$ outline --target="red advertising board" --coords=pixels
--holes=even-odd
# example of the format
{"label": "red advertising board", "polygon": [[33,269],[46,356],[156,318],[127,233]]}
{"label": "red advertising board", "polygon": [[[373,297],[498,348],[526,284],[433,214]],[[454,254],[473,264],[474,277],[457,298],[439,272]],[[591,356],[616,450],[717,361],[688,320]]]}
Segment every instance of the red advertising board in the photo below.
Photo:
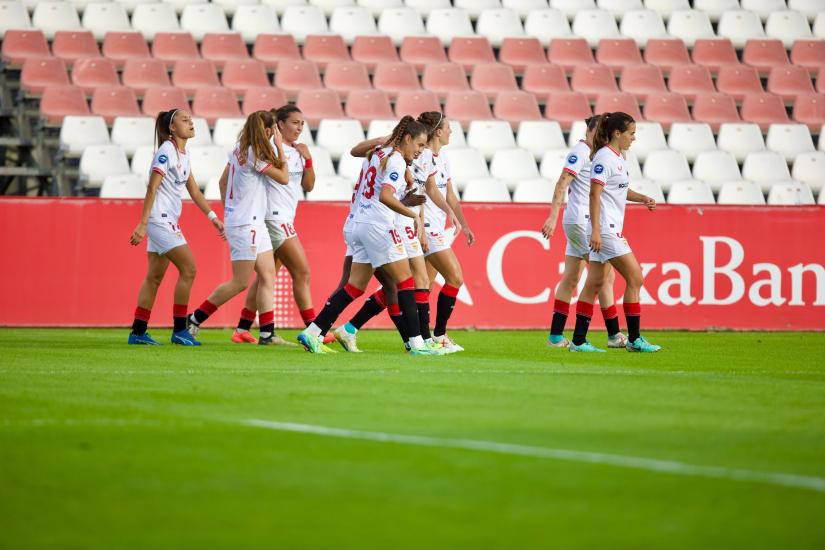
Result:
{"label": "red advertising board", "polygon": [[[631,204],[623,231],[646,276],[642,299],[642,327],[703,330],[711,327],[741,330],[825,330],[825,249],[815,231],[825,223],[825,207],[659,206],[655,213]],[[0,272],[0,326],[125,326],[131,324],[138,290],[146,270],[145,243],[133,248],[128,241],[139,219],[143,200],[0,198],[0,250],[3,266]],[[485,329],[549,328],[554,290],[560,280],[566,243],[560,223],[550,241],[541,238],[540,230],[550,210],[547,205],[492,204],[464,204],[463,209],[477,240],[470,249],[461,233],[452,244],[462,267],[465,282],[451,320],[451,326]],[[318,312],[340,279],[345,247],[341,231],[349,206],[345,203],[301,203],[295,225],[311,265],[313,301]],[[180,223],[197,261],[198,272],[189,305],[196,308],[218,284],[230,278],[229,246],[216,236],[214,228],[189,200],[185,202]],[[172,265],[154,304],[151,325],[171,326],[172,292],[177,275]],[[282,325],[300,327],[302,323],[287,288],[276,291],[276,308]],[[242,306],[242,298],[236,298],[218,310],[208,323],[213,326],[235,326]],[[389,319],[384,314],[367,326],[391,328]],[[363,301],[363,297],[344,312],[341,321],[349,320]],[[615,292],[619,299],[625,283],[617,276]],[[599,315],[595,315],[594,329],[603,325]],[[373,281],[367,294],[378,287]],[[220,216],[222,207],[212,205]]]}

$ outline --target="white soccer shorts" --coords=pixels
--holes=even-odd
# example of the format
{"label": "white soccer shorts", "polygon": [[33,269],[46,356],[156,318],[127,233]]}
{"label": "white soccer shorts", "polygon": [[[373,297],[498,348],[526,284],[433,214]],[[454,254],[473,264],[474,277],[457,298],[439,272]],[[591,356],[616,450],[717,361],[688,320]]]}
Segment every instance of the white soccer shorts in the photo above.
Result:
{"label": "white soccer shorts", "polygon": [[414,258],[424,255],[421,244],[415,233],[414,228],[411,226],[396,225],[395,228],[396,233],[403,242],[408,258]]}
{"label": "white soccer shorts", "polygon": [[[608,262],[612,259],[631,253],[632,251],[628,244],[627,239],[619,234],[605,234],[601,235],[601,252],[590,251],[590,260],[599,262],[603,264]],[[588,244],[590,241],[590,235],[587,236]]]}
{"label": "white soccer shorts", "polygon": [[292,223],[278,220],[266,220],[265,222],[269,235],[271,241],[272,249],[276,250],[288,239],[297,236],[297,234]]}
{"label": "white soccer shorts", "polygon": [[262,253],[272,251],[272,245],[265,222],[260,224],[226,227],[226,235],[230,248],[230,253],[231,261],[256,260],[258,255]]}
{"label": "white soccer shorts", "polygon": [[568,243],[566,247],[565,254],[567,256],[582,258],[590,254],[589,243],[589,236],[586,231],[586,226],[583,224],[563,224],[563,229]]}
{"label": "white soccer shorts", "polygon": [[428,228],[425,233],[428,243],[428,250],[425,254],[425,257],[431,254],[452,248],[447,242],[443,232],[439,230],[433,231],[432,229]]}
{"label": "white soccer shorts", "polygon": [[356,222],[352,225],[351,240],[353,252],[353,263],[370,264],[375,268],[407,258],[405,247],[400,235],[395,234],[396,229],[387,229],[376,225]]}
{"label": "white soccer shorts", "polygon": [[163,255],[172,249],[187,243],[179,225],[169,222],[157,223],[151,222],[147,225],[146,234],[148,239],[147,246],[147,252],[152,252]]}

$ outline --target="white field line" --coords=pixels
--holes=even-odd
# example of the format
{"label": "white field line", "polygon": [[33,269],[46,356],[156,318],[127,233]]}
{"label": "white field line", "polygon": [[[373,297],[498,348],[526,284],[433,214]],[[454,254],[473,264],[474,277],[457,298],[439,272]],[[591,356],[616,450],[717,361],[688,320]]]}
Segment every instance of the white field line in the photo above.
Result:
{"label": "white field line", "polygon": [[198,374],[365,374],[414,374],[418,373],[435,374],[494,374],[517,375],[521,374],[532,375],[542,374],[551,375],[578,374],[647,376],[662,376],[683,375],[694,376],[759,375],[763,374],[778,375],[797,374],[806,375],[825,375],[825,371],[801,371],[787,370],[781,371],[759,370],[727,371],[659,371],[640,369],[635,370],[581,369],[546,369],[524,370],[480,369],[426,369],[422,370],[376,369],[367,370],[347,369],[233,369],[223,370],[219,369],[197,370],[192,369],[180,370],[122,370],[63,369],[59,370],[28,370],[24,371],[8,370],[0,370],[0,374],[15,375],[92,374],[144,375],[173,374],[185,375]]}
{"label": "white field line", "polygon": [[753,482],[825,492],[825,478],[818,477],[707,466],[700,466],[671,461],[637,457],[549,448],[483,441],[415,436],[350,430],[320,426],[251,419],[240,422],[246,425],[275,430],[351,439],[355,439],[423,446],[482,451],[504,454],[537,457],[593,464],[599,464],[693,477],[714,478]]}

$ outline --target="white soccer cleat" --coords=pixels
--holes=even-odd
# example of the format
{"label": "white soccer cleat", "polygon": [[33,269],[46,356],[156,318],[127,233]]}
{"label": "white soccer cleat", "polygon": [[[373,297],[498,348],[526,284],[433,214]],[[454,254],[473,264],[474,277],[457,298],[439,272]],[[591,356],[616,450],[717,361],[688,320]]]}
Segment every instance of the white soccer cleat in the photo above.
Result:
{"label": "white soccer cleat", "polygon": [[345,328],[345,326],[340,326],[333,333],[336,339],[346,351],[350,352],[361,353],[356,344],[356,335],[348,332]]}
{"label": "white soccer cleat", "polygon": [[608,348],[625,348],[628,342],[628,337],[620,332],[615,335],[615,338],[608,338]]}
{"label": "white soccer cleat", "polygon": [[440,344],[451,353],[454,353],[460,351],[464,351],[464,348],[458,345],[445,333],[443,336],[437,336],[433,335],[432,339],[436,344]]}
{"label": "white soccer cleat", "polygon": [[191,316],[187,318],[187,329],[190,335],[195,339],[199,334],[200,329],[199,325],[191,321]]}
{"label": "white soccer cleat", "polygon": [[547,345],[549,347],[570,347],[570,341],[566,337],[562,336],[556,342],[552,342],[554,338],[552,334],[549,338],[548,336]]}

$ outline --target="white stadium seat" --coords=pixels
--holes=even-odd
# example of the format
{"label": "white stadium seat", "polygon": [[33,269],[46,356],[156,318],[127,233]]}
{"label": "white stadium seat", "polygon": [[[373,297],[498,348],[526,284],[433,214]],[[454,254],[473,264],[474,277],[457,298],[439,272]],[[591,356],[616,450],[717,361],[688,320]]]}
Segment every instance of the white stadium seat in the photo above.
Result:
{"label": "white stadium seat", "polygon": [[488,121],[472,121],[469,126],[467,136],[467,146],[480,150],[487,161],[492,160],[493,156],[497,151],[516,148],[516,141],[513,135],[509,122],[503,121],[490,120]]}
{"label": "white stadium seat", "polygon": [[122,146],[128,157],[134,155],[136,148],[140,146],[152,146],[155,136],[155,119],[148,117],[116,117],[112,127],[111,139],[112,143]]}
{"label": "white stadium seat", "polygon": [[813,23],[818,13],[825,12],[825,0],[788,0],[787,7],[791,10],[801,12],[805,14],[809,22]]}
{"label": "white stadium seat", "polygon": [[718,22],[723,12],[740,10],[741,8],[738,0],[694,0],[693,5],[694,9],[701,10],[707,13],[711,21],[715,23]]}
{"label": "white stadium seat", "polygon": [[378,33],[375,21],[370,10],[364,7],[343,7],[334,9],[329,23],[330,31],[343,37],[347,45],[352,45],[356,36],[361,35],[374,35]]}
{"label": "white stadium seat", "polygon": [[385,9],[381,14],[378,20],[378,32],[390,36],[396,46],[400,46],[406,36],[419,36],[427,34],[422,18],[418,11],[410,7],[401,7],[397,8]]}
{"label": "white stadium seat", "polygon": [[795,159],[798,154],[805,153],[811,153],[816,151],[810,131],[806,124],[771,124],[766,138],[766,146],[768,150],[778,152],[784,155],[786,161],[790,163]]}
{"label": "white stadium seat", "polygon": [[148,184],[150,170],[155,151],[153,146],[141,146],[136,149],[131,162],[130,173],[139,177],[144,183]]}
{"label": "white stadium seat", "polygon": [[344,178],[354,186],[357,181],[362,168],[364,158],[354,157],[347,152],[340,157],[338,168],[338,175]]}
{"label": "white stadium seat", "polygon": [[307,5],[307,0],[261,0],[262,4],[272,6],[275,10],[277,16],[282,16],[284,12],[288,7],[292,7],[294,6],[298,7]]}
{"label": "white stadium seat", "polygon": [[132,14],[137,5],[142,4],[148,4],[159,3],[161,0],[114,0],[115,2],[123,4],[126,7],[127,13]]}
{"label": "white stadium seat", "polygon": [[572,123],[571,128],[568,139],[568,147],[571,148],[577,143],[581,140],[586,139],[586,132],[587,124],[582,120],[577,120]]}
{"label": "white stadium seat", "polygon": [[129,174],[114,176],[108,176],[102,181],[99,198],[120,199],[141,199],[146,196],[147,186],[138,176]]}
{"label": "white stadium seat", "polygon": [[693,176],[696,180],[700,180],[709,184],[712,191],[718,192],[723,183],[742,179],[740,172],[738,163],[732,153],[725,151],[716,150],[699,153],[695,160],[693,168]]}
{"label": "white stadium seat", "polygon": [[568,148],[559,149],[546,151],[541,158],[539,171],[541,177],[554,183],[557,182],[561,175],[569,152]]}
{"label": "white stadium seat", "polygon": [[6,30],[24,30],[32,28],[32,26],[28,11],[23,3],[18,1],[4,1],[0,3],[0,39],[4,38]]}
{"label": "white stadium seat", "polygon": [[685,155],[689,162],[693,162],[700,152],[709,151],[715,151],[717,147],[710,124],[705,123],[672,123],[668,138],[668,148],[680,151]]}
{"label": "white stadium seat", "polygon": [[79,166],[79,178],[83,187],[99,187],[107,176],[118,176],[130,174],[129,163],[125,153],[119,145],[110,144],[108,145],[101,145],[87,146],[82,153]]}
{"label": "white stadium seat", "polygon": [[205,118],[197,117],[193,117],[192,120],[194,128],[195,137],[188,140],[187,147],[191,147],[208,146],[213,145],[212,135],[208,123]]}
{"label": "white stadium seat", "polygon": [[721,124],[717,140],[717,145],[719,149],[733,153],[739,163],[743,163],[748,154],[762,152],[767,150],[764,141],[760,127],[756,124],[740,123],[727,123]]}
{"label": "white stadium seat", "polygon": [[744,181],[731,182],[723,184],[717,198],[717,204],[724,205],[765,205],[765,200],[764,196],[758,185],[752,182]]}
{"label": "white stadium seat", "polygon": [[232,18],[232,30],[241,34],[246,44],[254,44],[258,34],[277,34],[282,32],[274,8],[270,6],[255,4],[249,5],[238,5]]}
{"label": "white stadium seat", "polygon": [[514,190],[517,183],[521,180],[540,178],[540,174],[532,153],[526,150],[517,148],[508,150],[498,150],[493,156],[490,166],[490,173],[493,178],[499,179],[505,182],[510,190]]}
{"label": "white stadium seat", "polygon": [[376,18],[380,16],[383,10],[388,8],[395,9],[404,7],[404,3],[403,0],[357,0],[358,6],[364,7],[370,9],[372,15]]}
{"label": "white stadium seat", "polygon": [[773,183],[789,183],[791,180],[790,172],[784,157],[779,153],[771,151],[757,153],[751,153],[745,159],[742,170],[742,177],[746,180],[751,181],[760,186],[763,192],[767,193]]}
{"label": "white stadium seat", "polygon": [[205,4],[201,5],[188,5],[184,7],[180,21],[182,30],[189,32],[198,43],[202,42],[206,33],[225,33],[230,31],[229,26],[222,7],[215,4]]}
{"label": "white stadium seat", "polygon": [[686,182],[674,182],[671,187],[667,199],[668,204],[693,204],[704,205],[715,204],[713,193],[709,185],[703,182],[694,180]]}
{"label": "white stadium seat", "polygon": [[318,146],[310,146],[309,148],[310,154],[313,160],[313,167],[317,176],[334,176],[336,175],[330,154],[326,148]]}
{"label": "white stadium seat", "polygon": [[309,4],[321,8],[325,17],[330,17],[333,13],[335,9],[342,7],[352,7],[356,5],[355,0],[309,0]]}
{"label": "white stadium seat", "polygon": [[794,161],[792,171],[792,176],[793,180],[807,183],[812,190],[818,193],[825,184],[825,152],[817,151],[810,153],[804,153],[797,155]]}
{"label": "white stadium seat", "polygon": [[818,197],[817,204],[821,206],[825,206],[825,192],[819,191]]}
{"label": "white stadium seat", "polygon": [[191,157],[192,174],[200,188],[204,188],[210,178],[221,176],[229,160],[229,155],[222,147],[213,145],[204,147],[187,147],[187,152]]}
{"label": "white stadium seat", "polygon": [[484,157],[480,151],[472,148],[463,148],[461,149],[451,149],[447,155],[450,161],[451,175],[452,182],[456,190],[462,191],[467,181],[471,179],[486,178],[491,177]]}
{"label": "white stadium seat", "polygon": [[610,12],[618,22],[621,19],[625,12],[645,9],[642,0],[597,0],[597,5],[598,9],[606,10]]}
{"label": "white stadium seat", "polygon": [[430,12],[436,9],[443,9],[452,7],[450,0],[405,0],[405,5],[408,7],[414,8],[419,14],[425,17],[429,16]]}
{"label": "white stadium seat", "polygon": [[626,12],[622,18],[620,28],[622,36],[636,40],[637,45],[641,48],[645,48],[649,39],[654,38],[667,38],[668,34],[663,21],[662,17],[658,12],[650,10],[636,10]]}
{"label": "white stadium seat", "polygon": [[659,204],[665,204],[665,198],[660,185],[653,181],[642,178],[631,178],[629,188],[634,191],[652,198]]}
{"label": "white stadium seat", "polygon": [[32,18],[32,25],[43,32],[48,41],[53,39],[57,31],[70,30],[81,30],[81,25],[80,20],[74,7],[68,2],[39,2],[35,8]]}
{"label": "white stadium seat", "polygon": [[469,15],[466,10],[455,8],[449,8],[445,9],[434,9],[429,13],[426,23],[426,31],[430,34],[437,36],[445,47],[449,46],[453,38],[458,37],[469,37],[475,35]]}
{"label": "white stadium seat", "polygon": [[234,16],[239,8],[246,6],[259,6],[259,0],[211,0],[211,2],[222,7],[226,15],[230,15]]}
{"label": "white stadium seat", "polygon": [[220,188],[219,184],[220,178],[218,177],[210,178],[203,193],[204,197],[208,200],[220,200]]}
{"label": "white stadium seat", "polygon": [[309,127],[309,124],[305,124],[302,131],[297,140],[298,144],[299,143],[305,144],[309,146],[314,146],[315,144],[314,140],[312,136],[311,131]]}
{"label": "white stadium seat", "polygon": [[316,136],[316,142],[318,146],[326,148],[333,160],[338,160],[342,154],[349,151],[353,145],[365,140],[360,121],[349,119],[325,119],[320,122]]}
{"label": "white stadium seat", "polygon": [[526,149],[532,152],[536,161],[540,161],[545,150],[561,149],[565,147],[564,137],[560,126],[557,121],[544,121],[522,121],[519,126],[516,138],[516,145],[521,148]]}
{"label": "white stadium seat", "polygon": [[443,147],[448,151],[452,151],[453,149],[466,148],[468,147],[464,131],[460,121],[453,119],[447,119],[451,130],[450,141],[448,145]]}
{"label": "white stadium seat", "polygon": [[719,20],[717,31],[717,35],[722,38],[730,39],[736,49],[743,49],[748,39],[752,39],[765,38],[764,30],[758,16],[753,12],[741,10],[742,11],[729,11],[723,12]]}
{"label": "white stadium seat", "polygon": [[624,151],[626,158],[626,162],[628,166],[628,173],[631,179],[637,178],[640,179],[644,179],[641,166],[635,154],[636,153],[631,150]]}
{"label": "white stadium seat", "polygon": [[86,146],[99,145],[107,145],[111,143],[106,123],[103,117],[95,116],[66,116],[61,126],[59,136],[59,147],[68,157],[79,157]]}
{"label": "white stadium seat", "polygon": [[213,137],[214,144],[222,148],[230,155],[237,142],[237,137],[247,120],[243,118],[218,118],[214,126]]}
{"label": "white stadium seat", "polygon": [[526,17],[524,24],[524,30],[526,35],[539,39],[543,47],[547,47],[552,39],[573,37],[569,22],[567,18],[562,11],[555,9],[541,9],[539,10],[531,10]]}
{"label": "white stadium seat", "polygon": [[376,138],[390,135],[398,122],[397,120],[372,120],[368,127],[366,139],[370,140]]}
{"label": "white stadium seat", "polygon": [[636,139],[632,144],[632,148],[638,159],[642,162],[644,162],[649,152],[659,150],[668,150],[668,145],[663,130],[660,124],[655,122],[637,122],[635,135]]}
{"label": "white stadium seat", "polygon": [[286,29],[295,39],[300,46],[305,42],[307,35],[324,34],[328,34],[329,30],[326,17],[325,17],[322,9],[316,6],[290,6],[285,9],[281,18],[281,28]]}
{"label": "white stadium seat", "polygon": [[494,48],[500,47],[504,38],[511,37],[516,37],[526,35],[519,16],[515,11],[507,9],[489,9],[483,11],[476,24],[476,29],[477,33],[487,38],[490,43]]}
{"label": "white stadium seat", "polygon": [[158,32],[176,32],[180,31],[180,26],[178,18],[172,6],[168,4],[140,4],[135,7],[131,18],[132,28],[137,31],[141,32],[147,41],[153,41],[155,36]]}
{"label": "white stadium seat", "polygon": [[469,180],[462,194],[462,200],[466,202],[510,202],[511,200],[507,185],[503,182],[494,178],[482,178],[480,179],[473,179]]}
{"label": "white stadium seat", "polygon": [[181,14],[186,6],[190,5],[201,4],[205,4],[209,2],[209,0],[160,0],[164,3],[167,3],[171,5],[178,14]]}
{"label": "white stadium seat", "polygon": [[502,6],[504,7],[516,11],[523,20],[526,18],[530,11],[539,10],[548,8],[548,0],[502,0]]}
{"label": "white stadium seat", "polygon": [[667,27],[668,34],[673,37],[682,39],[688,48],[692,49],[697,39],[706,38],[714,38],[715,34],[709,16],[703,11],[692,9],[687,9],[673,12],[669,20]]}
{"label": "white stadium seat", "polygon": [[800,12],[792,11],[772,12],[765,25],[765,32],[768,37],[782,40],[787,50],[790,50],[793,46],[794,41],[800,39],[811,39],[813,36],[806,15]]}
{"label": "white stadium seat", "polygon": [[453,4],[456,8],[460,8],[466,10],[473,21],[479,19],[483,11],[503,8],[502,7],[500,0],[454,0]]}
{"label": "white stadium seat", "polygon": [[767,21],[771,13],[787,10],[786,0],[741,0],[741,9],[755,13],[760,19],[763,22]]}
{"label": "white stadium seat", "polygon": [[582,10],[577,12],[573,20],[572,27],[573,34],[579,37],[586,39],[591,48],[597,48],[600,41],[605,38],[615,38],[620,36],[619,29],[611,13],[605,10],[595,9],[597,10]]}
{"label": "white stadium seat", "polygon": [[550,0],[549,4],[550,8],[559,10],[563,12],[569,21],[573,21],[578,12],[584,10],[596,10],[597,8],[595,0]]}
{"label": "white stadium seat", "polygon": [[314,201],[344,201],[349,202],[352,200],[353,186],[343,177],[333,175],[331,176],[317,176],[314,187],[312,192],[307,193],[307,200]]}
{"label": "white stadium seat", "polygon": [[793,182],[786,184],[774,184],[771,188],[768,195],[767,204],[772,205],[811,205],[815,204],[814,196],[810,187],[806,184],[802,182]]}
{"label": "white stadium seat", "polygon": [[680,151],[667,150],[665,151],[653,151],[648,154],[644,164],[643,173],[645,179],[649,179],[658,183],[666,193],[670,189],[670,184],[676,181],[687,181],[692,179],[692,175],[686,157]]}
{"label": "white stadium seat", "polygon": [[[517,183],[513,196],[513,202],[528,203],[551,203],[555,187],[555,182],[541,178],[536,179],[522,180]],[[564,198],[566,199],[568,195],[565,193]]]}
{"label": "white stadium seat", "polygon": [[658,12],[666,22],[669,20],[674,12],[686,10],[690,10],[691,8],[689,0],[645,0],[645,9],[652,10]]}

